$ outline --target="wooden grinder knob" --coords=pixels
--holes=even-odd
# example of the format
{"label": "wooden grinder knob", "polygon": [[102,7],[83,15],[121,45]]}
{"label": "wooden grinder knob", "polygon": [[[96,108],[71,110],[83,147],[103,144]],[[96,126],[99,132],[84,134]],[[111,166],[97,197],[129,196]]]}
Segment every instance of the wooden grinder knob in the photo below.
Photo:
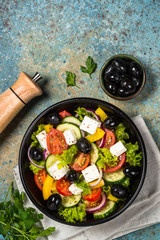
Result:
{"label": "wooden grinder knob", "polygon": [[42,95],[42,91],[40,87],[25,73],[21,72],[17,81],[8,89],[3,93],[0,96],[0,134],[12,120],[23,107],[34,97]]}

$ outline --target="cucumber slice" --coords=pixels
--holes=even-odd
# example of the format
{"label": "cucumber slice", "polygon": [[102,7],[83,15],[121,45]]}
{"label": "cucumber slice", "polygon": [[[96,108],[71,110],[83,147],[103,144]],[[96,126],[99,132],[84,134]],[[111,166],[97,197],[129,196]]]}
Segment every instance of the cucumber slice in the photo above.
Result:
{"label": "cucumber slice", "polygon": [[57,160],[56,156],[54,155],[49,155],[47,159],[46,160],[46,169],[47,173],[51,176],[49,170],[48,170]]}
{"label": "cucumber slice", "polygon": [[72,207],[76,205],[80,202],[81,198],[81,193],[80,195],[76,195],[66,196],[62,196],[61,194],[62,198],[62,206],[66,207],[67,208]]}
{"label": "cucumber slice", "polygon": [[98,148],[96,144],[92,143],[91,142],[91,147],[92,147],[90,155],[91,159],[91,161],[90,159],[91,163],[95,164],[98,158]]}
{"label": "cucumber slice", "polygon": [[104,179],[106,182],[106,183],[110,185],[113,184],[122,182],[125,178],[125,174],[123,172],[123,168],[121,168],[115,172],[107,173],[105,171],[104,175]]}
{"label": "cucumber slice", "polygon": [[110,200],[107,200],[107,202],[105,206],[100,210],[94,213],[93,212],[93,217],[96,218],[103,218],[109,215],[114,211],[116,207],[116,203]]}
{"label": "cucumber slice", "polygon": [[66,130],[72,129],[74,132],[77,139],[79,139],[83,136],[81,136],[81,132],[79,128],[79,126],[78,128],[75,124],[69,123],[61,123],[63,124],[59,124],[56,129],[62,132],[64,132]]}
{"label": "cucumber slice", "polygon": [[75,117],[71,116],[69,116],[65,117],[62,121],[62,123],[72,123],[78,126],[82,125],[81,124],[81,121]]}

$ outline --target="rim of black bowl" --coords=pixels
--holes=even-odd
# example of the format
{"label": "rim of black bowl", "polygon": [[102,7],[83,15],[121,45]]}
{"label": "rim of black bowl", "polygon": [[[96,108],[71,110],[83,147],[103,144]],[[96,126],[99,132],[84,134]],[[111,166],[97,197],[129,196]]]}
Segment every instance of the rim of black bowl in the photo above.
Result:
{"label": "rim of black bowl", "polygon": [[[146,73],[144,68],[141,62],[136,58],[131,55],[125,54],[119,54],[115,55],[110,58],[105,62],[101,68],[99,76],[99,79],[100,85],[104,92],[110,97],[116,100],[125,101],[125,100],[129,100],[135,97],[140,94],[140,93],[143,89],[145,85],[146,81]],[[116,59],[114,58],[118,58],[119,57],[124,58],[128,58],[133,60],[137,62],[141,67],[143,72],[143,76],[142,83],[140,87],[136,92],[129,96],[125,97],[116,96],[112,94],[108,91],[107,90],[104,85],[103,78],[103,72],[105,68],[111,60]]]}
{"label": "rim of black bowl", "polygon": [[[66,100],[61,101],[52,105],[40,113],[32,122],[29,126],[24,135],[20,146],[19,155],[19,161],[18,163],[21,181],[24,188],[27,194],[27,195],[33,204],[44,214],[50,218],[58,222],[68,225],[83,227],[87,226],[91,226],[101,224],[109,221],[113,219],[118,216],[128,208],[135,199],[139,193],[143,185],[145,179],[147,164],[147,160],[146,151],[143,139],[139,131],[133,121],[121,110],[117,107],[110,103],[98,99],[85,97],[85,98],[79,97],[81,98],[73,98]],[[60,218],[58,219],[52,214],[48,212],[36,202],[26,185],[26,183],[24,179],[22,168],[23,163],[22,154],[24,145],[26,141],[28,135],[31,131],[34,125],[48,112],[54,108],[59,107],[65,106],[65,103],[74,103],[72,102],[77,102],[81,103],[86,102],[94,102],[96,106],[98,104],[115,111],[119,113],[118,114],[122,115],[125,119],[131,126],[134,130],[138,136],[138,140],[140,141],[141,147],[143,154],[143,165],[141,177],[139,184],[135,192],[131,198],[119,211],[114,213],[114,214],[103,219],[95,219],[98,221],[90,222],[85,221],[83,222],[71,223],[67,222],[63,219]]]}

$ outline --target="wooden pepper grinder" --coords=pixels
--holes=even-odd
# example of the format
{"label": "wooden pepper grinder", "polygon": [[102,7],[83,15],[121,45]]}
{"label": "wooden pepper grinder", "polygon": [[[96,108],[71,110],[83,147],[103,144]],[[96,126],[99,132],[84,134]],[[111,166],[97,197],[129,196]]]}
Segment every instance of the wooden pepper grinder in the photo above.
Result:
{"label": "wooden pepper grinder", "polygon": [[21,72],[17,81],[9,88],[6,91],[0,95],[0,133],[1,133],[23,107],[34,97],[42,95],[42,91],[40,87],[38,86],[36,82],[43,77],[38,73],[36,73],[32,79],[25,73]]}

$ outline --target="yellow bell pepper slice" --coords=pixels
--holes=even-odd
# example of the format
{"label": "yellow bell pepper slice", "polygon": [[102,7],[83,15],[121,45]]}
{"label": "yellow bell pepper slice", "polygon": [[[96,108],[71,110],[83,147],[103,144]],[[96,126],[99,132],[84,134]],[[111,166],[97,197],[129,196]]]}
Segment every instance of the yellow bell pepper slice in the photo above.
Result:
{"label": "yellow bell pepper slice", "polygon": [[49,132],[53,127],[53,125],[49,124],[45,125],[44,124],[44,128],[46,132],[46,133],[50,133]]}
{"label": "yellow bell pepper slice", "polygon": [[44,200],[47,200],[49,197],[50,196],[55,193],[57,193],[56,187],[56,183],[57,181],[49,175],[48,174],[44,182],[43,186],[42,193]]}
{"label": "yellow bell pepper slice", "polygon": [[99,107],[98,107],[95,112],[98,116],[100,116],[102,122],[108,117],[106,113]]}
{"label": "yellow bell pepper slice", "polygon": [[[104,180],[102,178],[101,181],[95,186],[90,188],[93,189],[99,188],[103,186],[104,186]],[[90,184],[94,184],[97,180],[90,182]]]}
{"label": "yellow bell pepper slice", "polygon": [[93,142],[97,141],[102,138],[105,134],[105,131],[100,128],[97,128],[95,133],[91,135],[87,136],[86,137],[87,140],[91,142]]}
{"label": "yellow bell pepper slice", "polygon": [[111,193],[110,191],[107,197],[107,199],[111,200],[115,202],[117,202],[119,199],[115,197],[111,194]]}

